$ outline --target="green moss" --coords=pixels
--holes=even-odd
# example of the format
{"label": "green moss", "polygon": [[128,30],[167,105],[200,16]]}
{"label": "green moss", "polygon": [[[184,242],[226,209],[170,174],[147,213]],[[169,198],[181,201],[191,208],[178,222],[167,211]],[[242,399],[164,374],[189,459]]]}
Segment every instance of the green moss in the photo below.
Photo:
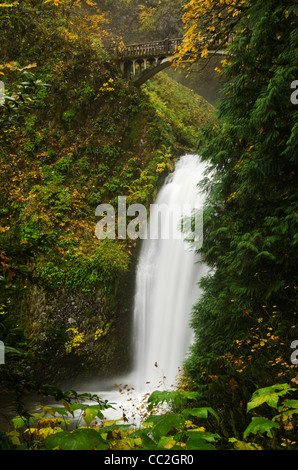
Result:
{"label": "green moss", "polygon": [[126,251],[119,245],[107,239],[102,241],[98,241],[98,246],[92,256],[84,255],[78,250],[62,258],[51,250],[52,259],[45,258],[38,261],[37,270],[38,275],[43,281],[45,286],[50,289],[58,289],[71,290],[79,288],[84,293],[93,295],[100,284],[108,292],[113,291],[113,287],[118,279],[128,270],[130,257]]}

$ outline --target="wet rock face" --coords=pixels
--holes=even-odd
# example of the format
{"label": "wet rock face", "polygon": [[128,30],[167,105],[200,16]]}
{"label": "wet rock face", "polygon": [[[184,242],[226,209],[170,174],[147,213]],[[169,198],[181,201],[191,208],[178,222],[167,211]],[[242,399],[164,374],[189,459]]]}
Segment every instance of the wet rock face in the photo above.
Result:
{"label": "wet rock face", "polygon": [[40,285],[31,285],[23,305],[22,310],[28,333],[37,340],[37,352],[36,371],[39,379],[45,383],[59,383],[61,379],[70,382],[87,378],[100,378],[109,379],[114,376],[121,375],[129,370],[132,361],[131,338],[132,315],[134,292],[135,264],[138,251],[133,253],[130,270],[108,290],[99,284],[93,294],[85,293],[79,288],[69,290],[65,289],[49,289]]}
{"label": "wet rock face", "polygon": [[65,293],[61,292],[56,292],[46,293],[45,298],[46,310],[41,312],[41,319],[43,316],[45,320],[50,322],[59,321],[59,325],[64,329],[73,328],[91,334],[93,329],[99,328],[104,322],[108,303],[105,294],[99,289],[94,296],[88,297],[77,290]]}
{"label": "wet rock face", "polygon": [[47,352],[49,367],[47,371],[39,370],[40,375],[47,374],[52,380],[53,376],[58,378],[69,379],[80,377],[84,377],[108,375],[120,365],[121,345],[119,341],[119,319],[120,309],[115,305],[115,301],[99,288],[93,296],[88,296],[77,290],[68,292],[58,291],[46,292],[36,287],[31,294],[30,302],[31,318],[35,318],[32,324],[33,331],[40,337],[40,349]]}

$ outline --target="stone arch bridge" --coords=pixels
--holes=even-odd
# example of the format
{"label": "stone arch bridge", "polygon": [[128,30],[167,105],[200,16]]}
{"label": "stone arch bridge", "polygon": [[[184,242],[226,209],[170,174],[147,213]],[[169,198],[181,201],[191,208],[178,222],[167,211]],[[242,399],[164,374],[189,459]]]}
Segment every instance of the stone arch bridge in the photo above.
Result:
{"label": "stone arch bridge", "polygon": [[[171,65],[171,60],[174,54],[183,41],[183,38],[178,38],[176,39],[167,39],[160,41],[148,42],[144,43],[127,45],[122,47],[116,46],[109,47],[109,51],[110,53],[118,63],[123,76],[128,79],[133,81],[136,86],[140,86],[157,73]],[[225,54],[225,50],[219,50],[209,51],[218,54]],[[202,50],[205,43],[202,39]]]}

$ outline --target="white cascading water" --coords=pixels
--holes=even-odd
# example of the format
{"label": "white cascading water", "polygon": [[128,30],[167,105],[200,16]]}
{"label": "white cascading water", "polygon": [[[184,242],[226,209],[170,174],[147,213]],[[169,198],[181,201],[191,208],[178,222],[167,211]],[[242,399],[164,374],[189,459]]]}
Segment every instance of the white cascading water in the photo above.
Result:
{"label": "white cascading water", "polygon": [[[205,264],[199,262],[199,258],[195,251],[181,236],[181,230],[177,226],[180,236],[172,236],[167,239],[154,239],[150,230],[150,238],[143,240],[137,270],[135,302],[134,307],[134,355],[135,363],[133,376],[136,389],[141,392],[151,390],[161,386],[167,389],[175,384],[177,375],[185,359],[192,340],[192,331],[189,325],[190,313],[194,304],[198,298],[199,291],[197,283],[206,270]],[[149,217],[154,217],[154,211],[161,205],[165,204],[169,209],[186,205],[203,210],[204,197],[198,190],[198,183],[203,177],[205,167],[198,155],[184,155],[177,163],[174,170],[161,189]],[[153,227],[153,231],[159,228]]]}
{"label": "white cascading water", "polygon": [[[108,388],[101,392],[96,389],[97,393],[109,401],[117,404],[115,410],[108,410],[104,412],[106,419],[119,419],[123,409],[130,422],[138,422],[141,418],[141,408],[140,404],[144,402],[143,398],[158,388],[166,390],[175,388],[176,377],[185,360],[192,341],[192,331],[189,325],[191,311],[199,296],[198,280],[206,273],[206,268],[190,244],[183,240],[178,224],[174,225],[176,234],[164,239],[158,238],[159,227],[154,216],[157,209],[164,204],[168,209],[169,214],[178,205],[185,216],[184,206],[200,209],[201,216],[205,196],[199,193],[198,184],[204,176],[205,166],[197,155],[184,155],[176,164],[174,172],[169,176],[161,189],[150,214],[149,235],[143,240],[137,268],[135,297],[134,302],[134,331],[133,337],[134,359],[133,372],[127,376],[115,378],[121,392]],[[84,386],[81,391],[87,391]],[[200,216],[199,223],[203,224]]]}

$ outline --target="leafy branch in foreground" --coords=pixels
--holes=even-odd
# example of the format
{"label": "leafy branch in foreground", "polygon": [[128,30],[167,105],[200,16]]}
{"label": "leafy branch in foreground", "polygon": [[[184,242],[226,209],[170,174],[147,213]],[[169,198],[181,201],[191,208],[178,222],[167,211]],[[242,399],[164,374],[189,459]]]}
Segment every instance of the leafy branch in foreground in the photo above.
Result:
{"label": "leafy branch in foreground", "polygon": [[237,26],[249,4],[247,0],[211,0],[191,0],[184,7],[185,11],[182,19],[186,30],[183,41],[176,53],[174,61],[175,65],[185,67],[185,61],[191,64],[202,58],[207,57],[210,52],[214,53],[215,50],[219,50],[228,46],[232,34],[238,33]]}
{"label": "leafy branch in foreground", "polygon": [[[297,391],[297,388],[294,388],[287,384],[275,384],[275,385],[256,390],[253,394],[250,401],[247,405],[248,412],[265,404],[279,412],[270,419],[262,416],[253,416],[251,422],[244,431],[243,436],[245,439],[251,435],[255,435],[255,440],[260,441],[260,436],[262,442],[266,436],[273,448],[293,447],[297,444],[295,440],[290,439],[287,433],[294,430],[297,425],[298,399],[286,399],[279,405],[280,398],[289,393]],[[234,444],[236,449],[245,448],[259,448],[256,442],[245,443],[234,438],[228,440]],[[285,437],[280,433],[285,432]],[[280,440],[278,440],[278,430]]]}
{"label": "leafy branch in foreground", "polygon": [[[228,439],[211,430],[213,420],[216,424],[221,418],[217,412],[210,407],[193,407],[189,404],[194,400],[196,404],[200,397],[198,393],[185,391],[154,391],[148,399],[148,409],[151,413],[136,430],[132,424],[120,424],[123,419],[106,421],[103,412],[114,405],[94,395],[85,394],[80,395],[72,390],[65,393],[60,406],[42,406],[41,411],[30,416],[13,418],[14,430],[2,436],[2,448],[6,449],[9,441],[12,448],[42,449],[51,450],[57,449],[66,450],[176,450],[209,450],[230,449],[231,444],[235,450],[254,450],[296,448],[296,441],[292,439],[291,433],[297,424],[298,400],[283,397],[298,390],[285,383],[256,390],[247,405],[247,413],[253,412],[252,420],[243,433],[243,441],[233,436]],[[255,413],[256,408],[267,405],[277,412],[271,419]],[[90,401],[97,401],[97,404],[90,404]],[[280,405],[278,402],[284,398]],[[76,400],[72,404],[71,399]]]}

